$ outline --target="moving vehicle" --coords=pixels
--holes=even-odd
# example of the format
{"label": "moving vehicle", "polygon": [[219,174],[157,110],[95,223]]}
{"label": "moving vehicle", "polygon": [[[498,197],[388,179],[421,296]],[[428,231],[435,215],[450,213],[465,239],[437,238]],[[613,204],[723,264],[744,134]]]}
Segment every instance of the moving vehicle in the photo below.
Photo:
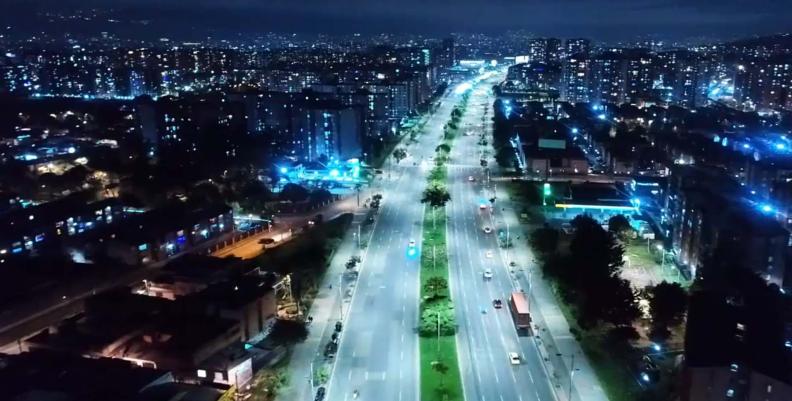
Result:
{"label": "moving vehicle", "polygon": [[326,391],[325,387],[322,386],[318,388],[315,398],[315,401],[321,401],[324,399]]}
{"label": "moving vehicle", "polygon": [[493,256],[493,252],[491,250],[487,250],[485,254],[486,257],[488,258],[492,258]]}
{"label": "moving vehicle", "polygon": [[469,176],[468,179],[468,181],[473,182],[475,181],[475,177],[471,176]]}
{"label": "moving vehicle", "polygon": [[508,354],[509,360],[512,365],[519,365],[521,362],[520,358],[518,353],[514,352],[509,352]]}
{"label": "moving vehicle", "polygon": [[408,248],[407,252],[408,256],[412,257],[416,255],[417,253],[416,242],[414,239],[410,239],[409,243],[408,244]]}
{"label": "moving vehicle", "polygon": [[493,305],[495,309],[501,309],[503,304],[501,299],[494,299],[493,301]]}
{"label": "moving vehicle", "polygon": [[489,226],[485,226],[483,229],[484,233],[487,233],[488,234],[492,232],[492,230]]}
{"label": "moving vehicle", "polygon": [[486,268],[488,269],[485,269],[482,275],[485,280],[491,280],[493,276],[492,271],[490,268]]}
{"label": "moving vehicle", "polygon": [[522,330],[529,329],[531,324],[531,319],[528,302],[523,292],[513,292],[510,297],[509,303],[514,322],[518,330]]}
{"label": "moving vehicle", "polygon": [[479,205],[479,209],[484,210],[487,208],[487,205],[482,203],[482,204]]}

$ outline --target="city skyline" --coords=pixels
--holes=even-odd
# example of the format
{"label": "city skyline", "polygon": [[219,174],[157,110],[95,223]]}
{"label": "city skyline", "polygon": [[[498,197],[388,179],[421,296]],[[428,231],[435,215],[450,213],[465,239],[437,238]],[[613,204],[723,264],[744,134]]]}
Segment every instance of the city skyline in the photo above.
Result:
{"label": "city skyline", "polygon": [[776,6],[773,1],[589,0],[532,1],[304,0],[281,1],[13,0],[0,18],[0,386],[3,400],[188,401],[790,401],[792,391],[792,32],[782,32],[792,5]]}

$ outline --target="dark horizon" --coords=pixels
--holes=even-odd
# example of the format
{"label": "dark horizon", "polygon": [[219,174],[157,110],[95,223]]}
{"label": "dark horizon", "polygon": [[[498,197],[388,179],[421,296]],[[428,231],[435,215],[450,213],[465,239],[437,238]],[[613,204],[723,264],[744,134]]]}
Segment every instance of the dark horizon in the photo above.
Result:
{"label": "dark horizon", "polygon": [[[0,21],[21,33],[40,32],[98,33],[104,31],[124,37],[148,39],[164,36],[179,39],[194,39],[215,36],[230,38],[240,35],[266,32],[348,34],[353,33],[371,34],[380,33],[442,35],[453,33],[501,33],[512,30],[523,30],[539,36],[572,37],[587,37],[603,41],[633,40],[637,37],[655,36],[664,40],[679,40],[697,37],[717,40],[778,33],[790,28],[785,16],[792,14],[792,3],[780,4],[771,0],[721,2],[710,0],[683,1],[679,0],[610,1],[561,0],[553,3],[536,1],[518,2],[507,0],[484,2],[478,0],[440,1],[426,5],[417,0],[378,0],[374,1],[346,0],[325,3],[308,0],[271,1],[264,4],[250,0],[219,2],[202,0],[186,4],[173,0],[116,1],[96,0],[83,1],[69,0],[62,1],[38,0],[31,2],[15,0],[6,6],[6,11]],[[71,14],[96,8],[102,16],[91,21],[54,19],[44,14]]]}

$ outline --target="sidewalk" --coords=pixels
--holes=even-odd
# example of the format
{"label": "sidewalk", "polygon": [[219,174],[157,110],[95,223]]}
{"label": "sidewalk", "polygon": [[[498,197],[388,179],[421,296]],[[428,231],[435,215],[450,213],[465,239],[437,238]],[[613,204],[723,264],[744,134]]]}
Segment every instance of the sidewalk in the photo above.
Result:
{"label": "sidewalk", "polygon": [[[332,375],[332,360],[324,357],[325,348],[335,330],[335,323],[342,320],[344,327],[351,298],[357,281],[357,277],[346,273],[346,264],[352,256],[360,256],[362,260],[358,265],[358,270],[365,262],[365,249],[358,249],[358,225],[363,244],[369,245],[376,223],[364,224],[371,209],[361,207],[356,209],[352,223],[332,257],[320,285],[315,299],[306,314],[313,319],[309,327],[309,334],[305,341],[297,344],[292,350],[289,362],[288,385],[280,389],[276,399],[286,401],[314,400],[315,390],[320,384],[312,381],[312,373],[314,377],[322,365],[328,364]],[[382,189],[382,184],[378,178],[366,191],[361,191],[361,200],[371,196]]]}
{"label": "sidewalk", "polygon": [[517,265],[513,273],[520,287],[529,293],[529,303],[534,325],[534,340],[545,363],[555,390],[560,400],[570,400],[570,372],[574,367],[571,401],[607,401],[608,399],[587,357],[571,333],[569,325],[560,308],[549,284],[543,277],[536,263],[532,250],[527,243],[527,239],[530,234],[517,218],[517,213],[507,191],[502,191],[497,194],[496,221],[507,224],[514,245],[509,251],[511,258]]}

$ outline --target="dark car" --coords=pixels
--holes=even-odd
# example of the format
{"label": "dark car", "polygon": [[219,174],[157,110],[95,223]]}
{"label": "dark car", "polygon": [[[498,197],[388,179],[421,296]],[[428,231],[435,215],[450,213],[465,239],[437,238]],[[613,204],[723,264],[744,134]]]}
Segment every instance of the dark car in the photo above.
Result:
{"label": "dark car", "polygon": [[325,397],[326,391],[325,387],[321,386],[317,389],[316,397],[315,395],[315,401],[322,401]]}
{"label": "dark car", "polygon": [[272,238],[264,238],[260,240],[259,243],[265,245],[270,245],[275,243],[275,240]]}
{"label": "dark car", "polygon": [[332,341],[327,344],[325,349],[324,356],[328,358],[332,358],[335,354],[338,348],[338,344]]}
{"label": "dark car", "polygon": [[335,325],[335,330],[336,332],[340,332],[342,329],[342,323],[339,321],[337,321]]}
{"label": "dark car", "polygon": [[497,309],[498,309],[502,308],[503,304],[502,305],[502,300],[498,299],[494,299],[496,300],[493,300],[493,306]]}

